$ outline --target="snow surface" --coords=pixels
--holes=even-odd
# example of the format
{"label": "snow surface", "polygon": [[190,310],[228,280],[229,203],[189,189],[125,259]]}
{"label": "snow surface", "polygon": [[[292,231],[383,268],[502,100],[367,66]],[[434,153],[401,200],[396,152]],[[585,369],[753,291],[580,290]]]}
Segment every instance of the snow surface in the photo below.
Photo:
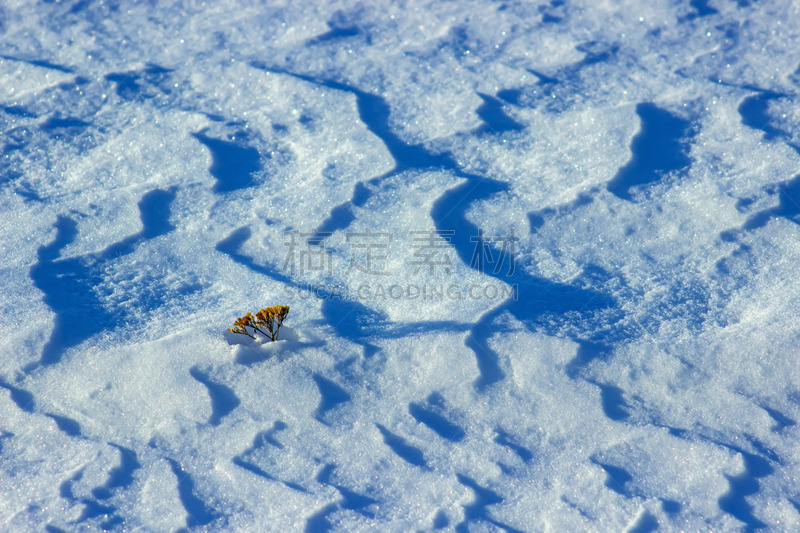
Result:
{"label": "snow surface", "polygon": [[[0,510],[2,531],[122,530],[517,531],[790,530],[800,528],[800,371],[798,365],[800,265],[800,3],[783,1],[711,0],[640,2],[561,1],[179,2],[5,0],[0,8]],[[279,343],[259,343],[225,331],[238,316],[278,303],[292,306]]]}

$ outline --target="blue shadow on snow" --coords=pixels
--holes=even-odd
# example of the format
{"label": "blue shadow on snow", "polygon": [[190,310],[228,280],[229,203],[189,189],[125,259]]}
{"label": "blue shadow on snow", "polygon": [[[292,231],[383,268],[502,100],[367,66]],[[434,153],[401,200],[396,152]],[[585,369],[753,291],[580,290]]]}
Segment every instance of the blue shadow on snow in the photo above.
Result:
{"label": "blue shadow on snow", "polygon": [[321,485],[334,487],[342,498],[338,501],[325,506],[307,519],[304,530],[307,533],[324,533],[332,530],[333,526],[327,517],[341,509],[354,511],[368,518],[374,518],[374,513],[367,508],[380,502],[369,497],[355,492],[347,488],[332,482],[331,479],[336,468],[334,464],[327,464],[320,471],[316,479]]}
{"label": "blue shadow on snow", "polygon": [[426,426],[442,438],[451,442],[459,442],[466,437],[466,433],[461,427],[429,408],[421,404],[411,402],[408,407],[409,413],[416,421]]}
{"label": "blue shadow on snow", "polygon": [[[99,253],[75,258],[60,259],[61,251],[74,241],[78,234],[77,223],[72,219],[63,215],[58,217],[55,224],[56,236],[50,244],[41,246],[37,251],[38,261],[31,267],[30,276],[35,286],[44,293],[44,301],[56,315],[54,327],[49,340],[44,347],[38,364],[51,365],[59,362],[64,351],[104,330],[125,322],[124,311],[115,312],[106,308],[93,290],[103,281],[101,275],[105,264],[133,252],[142,241],[155,238],[171,231],[175,228],[169,223],[170,205],[175,197],[175,189],[165,190],[156,189],[144,194],[138,204],[143,229],[137,233],[109,246]],[[30,370],[37,365],[33,363],[25,369]]]}
{"label": "blue shadow on snow", "polygon": [[475,499],[471,503],[463,505],[464,513],[464,521],[455,526],[455,531],[459,533],[468,533],[470,530],[469,523],[475,521],[481,521],[486,522],[510,533],[521,533],[521,531],[498,521],[492,518],[487,507],[494,504],[502,503],[505,500],[500,495],[493,491],[479,485],[476,481],[471,478],[461,474],[456,475],[458,482],[474,491]]}
{"label": "blue shadow on snow", "polygon": [[769,107],[769,102],[785,96],[785,95],[769,91],[758,90],[757,94],[744,98],[740,104],[737,110],[741,117],[742,124],[751,128],[763,131],[765,140],[771,140],[785,135],[787,133],[775,127],[771,124],[772,119],[768,113]]}
{"label": "blue shadow on snow", "polygon": [[317,420],[327,425],[327,423],[324,419],[327,412],[335,408],[341,404],[345,403],[351,400],[351,395],[339,385],[332,381],[318,374],[314,373],[312,376],[319,390],[321,396],[319,405],[314,415]]}
{"label": "blue shadow on snow", "polygon": [[407,440],[400,436],[391,432],[384,426],[376,423],[376,426],[380,432],[386,445],[399,457],[410,464],[417,467],[427,468],[427,464],[424,458],[423,452],[418,448],[408,444]]}
{"label": "blue shadow on snow", "polygon": [[688,141],[693,136],[690,122],[668,112],[649,102],[637,104],[636,111],[640,121],[640,130],[634,137],[631,143],[632,158],[607,184],[608,191],[624,200],[632,201],[631,188],[652,184],[664,178],[671,172],[685,171],[691,163],[688,153]]}
{"label": "blue shadow on snow", "polygon": [[212,412],[209,418],[208,423],[213,426],[218,426],[223,418],[229,414],[240,405],[241,401],[232,389],[211,379],[210,376],[200,370],[196,367],[191,367],[190,372],[191,376],[206,387],[211,401]]}
{"label": "blue shadow on snow", "polygon": [[[254,174],[262,169],[261,158],[258,150],[238,142],[228,141],[207,136],[204,131],[191,134],[211,152],[212,160],[209,172],[217,181],[212,189],[216,193],[221,193],[233,191],[249,187],[255,184]],[[245,136],[243,131],[237,135]]]}
{"label": "blue shadow on snow", "polygon": [[187,514],[186,523],[186,527],[190,528],[207,525],[218,518],[214,511],[208,508],[206,504],[195,494],[195,482],[191,475],[185,471],[181,464],[172,459],[164,458],[169,464],[173,473],[177,479],[177,485],[179,498]]}

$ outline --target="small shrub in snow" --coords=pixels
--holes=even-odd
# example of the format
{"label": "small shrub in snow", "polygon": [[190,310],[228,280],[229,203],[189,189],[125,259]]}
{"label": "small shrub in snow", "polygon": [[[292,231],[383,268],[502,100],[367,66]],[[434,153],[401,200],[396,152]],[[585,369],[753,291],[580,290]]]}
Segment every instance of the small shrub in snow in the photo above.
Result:
{"label": "small shrub in snow", "polygon": [[278,305],[261,309],[256,313],[255,318],[252,313],[248,313],[243,317],[237,318],[233,327],[228,329],[230,332],[246,335],[254,339],[256,332],[260,333],[271,341],[278,341],[278,333],[281,326],[289,311],[289,306]]}

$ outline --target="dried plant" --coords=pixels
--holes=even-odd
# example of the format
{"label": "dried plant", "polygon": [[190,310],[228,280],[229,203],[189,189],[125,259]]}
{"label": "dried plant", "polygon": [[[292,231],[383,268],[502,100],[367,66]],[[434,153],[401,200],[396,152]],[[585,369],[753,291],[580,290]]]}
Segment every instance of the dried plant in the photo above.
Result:
{"label": "dried plant", "polygon": [[255,318],[252,313],[248,313],[243,317],[237,318],[233,327],[228,330],[232,332],[245,335],[254,339],[256,332],[260,333],[272,341],[278,340],[278,336],[279,330],[290,309],[289,306],[278,305],[261,309],[256,313]]}

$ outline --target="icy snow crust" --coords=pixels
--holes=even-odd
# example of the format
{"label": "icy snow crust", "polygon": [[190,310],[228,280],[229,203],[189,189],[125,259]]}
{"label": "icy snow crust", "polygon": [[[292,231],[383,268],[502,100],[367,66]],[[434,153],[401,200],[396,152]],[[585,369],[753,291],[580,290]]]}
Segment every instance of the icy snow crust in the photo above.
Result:
{"label": "icy snow crust", "polygon": [[[800,224],[800,3],[782,1],[520,2],[108,2],[11,0],[0,7],[0,354],[0,530],[126,530],[511,531],[800,529],[800,373],[798,369]],[[237,316],[279,303],[292,307],[280,342],[263,344],[225,332]],[[378,295],[380,284],[492,288],[453,298]],[[348,267],[358,235],[391,235],[375,253],[382,276]],[[436,251],[451,262],[419,269],[416,238],[426,232],[448,236]],[[476,261],[477,235],[486,236],[490,257],[502,255],[496,236],[517,237],[499,272]],[[293,268],[291,230],[308,256],[323,249],[332,269]],[[364,282],[370,290],[345,300],[339,290]]]}

